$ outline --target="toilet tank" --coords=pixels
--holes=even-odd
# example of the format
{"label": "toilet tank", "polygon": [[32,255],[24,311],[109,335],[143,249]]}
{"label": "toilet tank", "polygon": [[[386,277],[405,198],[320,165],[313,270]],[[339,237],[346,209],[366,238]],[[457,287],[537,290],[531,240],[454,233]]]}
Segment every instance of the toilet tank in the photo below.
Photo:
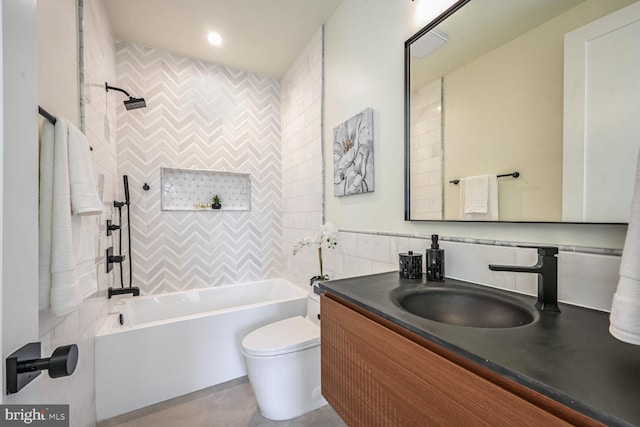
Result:
{"label": "toilet tank", "polygon": [[313,289],[308,293],[307,304],[307,315],[306,317],[316,324],[320,326],[320,318],[319,320],[320,312],[320,295],[316,294]]}

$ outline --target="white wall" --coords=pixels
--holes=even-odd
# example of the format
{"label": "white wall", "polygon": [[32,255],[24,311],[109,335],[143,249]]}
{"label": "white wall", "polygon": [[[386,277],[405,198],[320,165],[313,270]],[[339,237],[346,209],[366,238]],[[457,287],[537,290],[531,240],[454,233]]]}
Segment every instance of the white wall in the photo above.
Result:
{"label": "white wall", "polygon": [[37,4],[38,50],[38,100],[40,105],[52,114],[61,116],[66,118],[77,127],[79,127],[78,81],[77,28],[76,0],[39,0]]}
{"label": "white wall", "polygon": [[322,125],[322,68],[323,40],[322,29],[319,29],[281,81],[282,186],[283,208],[283,254],[285,261],[285,277],[297,284],[308,284],[309,278],[319,274],[317,252],[308,248],[293,256],[291,247],[304,237],[318,232],[323,220],[322,203],[323,196],[321,135]]}
{"label": "white wall", "polygon": [[412,92],[410,109],[411,123],[411,148],[410,155],[411,185],[410,189],[411,199],[411,217],[415,219],[434,220],[443,220],[443,177],[442,92],[442,79],[439,78]]}
{"label": "white wall", "polygon": [[[626,226],[555,224],[481,224],[426,222],[428,223],[404,222],[404,151],[403,42],[417,30],[416,15],[426,10],[422,26],[453,2],[437,3],[426,0],[394,2],[382,0],[345,0],[326,24],[325,129],[324,142],[325,158],[330,159],[332,129],[341,122],[368,107],[374,108],[376,188],[375,192],[346,197],[336,198],[329,194],[326,198],[326,218],[343,229],[425,234],[438,233],[442,235],[597,247],[622,248]],[[325,185],[330,186],[333,164],[327,163]]]}

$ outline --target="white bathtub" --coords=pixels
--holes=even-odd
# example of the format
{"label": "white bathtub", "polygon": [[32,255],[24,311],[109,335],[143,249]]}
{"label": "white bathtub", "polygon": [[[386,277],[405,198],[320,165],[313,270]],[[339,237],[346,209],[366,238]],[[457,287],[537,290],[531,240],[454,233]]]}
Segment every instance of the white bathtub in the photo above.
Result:
{"label": "white bathtub", "polygon": [[[246,375],[241,349],[241,338],[256,328],[285,318],[306,314],[306,291],[282,278],[263,281],[131,298],[123,298],[114,305],[112,312],[100,329],[95,339],[96,407],[98,421]],[[119,314],[124,316],[124,325],[120,325]]]}

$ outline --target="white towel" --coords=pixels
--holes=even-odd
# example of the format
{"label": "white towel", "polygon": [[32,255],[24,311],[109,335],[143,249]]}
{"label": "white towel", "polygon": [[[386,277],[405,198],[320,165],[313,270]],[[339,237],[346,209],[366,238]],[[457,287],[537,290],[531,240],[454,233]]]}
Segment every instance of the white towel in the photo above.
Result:
{"label": "white towel", "polygon": [[90,147],[84,134],[74,126],[68,123],[68,129],[69,135],[68,139],[69,151],[69,171],[72,213],[76,215],[94,215],[102,212],[102,203],[97,193],[94,178],[91,160]]}
{"label": "white towel", "polygon": [[488,211],[489,189],[489,175],[482,175],[478,176],[473,176],[462,179],[460,189],[464,202],[463,210],[465,214],[476,213],[486,214]]}
{"label": "white towel", "polygon": [[498,189],[497,176],[495,174],[466,177],[460,180],[460,220],[487,221],[496,221],[499,219],[498,204]]}
{"label": "white towel", "polygon": [[39,274],[40,298],[39,306],[41,310],[51,307],[52,313],[58,316],[67,314],[77,309],[82,301],[97,289],[95,266],[95,251],[94,244],[96,224],[96,217],[81,217],[71,213],[71,192],[69,151],[69,130],[72,126],[64,119],[58,117],[53,132],[53,141],[51,141],[51,125],[45,122],[42,128],[40,170],[40,270]]}
{"label": "white towel", "polygon": [[40,171],[39,206],[39,310],[47,309],[50,305],[51,273],[52,204],[53,200],[53,174],[54,152],[54,125],[47,120],[44,119],[40,135]]}
{"label": "white towel", "polygon": [[632,344],[640,345],[640,154],[639,152],[634,191],[627,233],[623,250],[620,268],[620,277],[616,292],[613,298],[610,320],[610,333],[619,340]]}

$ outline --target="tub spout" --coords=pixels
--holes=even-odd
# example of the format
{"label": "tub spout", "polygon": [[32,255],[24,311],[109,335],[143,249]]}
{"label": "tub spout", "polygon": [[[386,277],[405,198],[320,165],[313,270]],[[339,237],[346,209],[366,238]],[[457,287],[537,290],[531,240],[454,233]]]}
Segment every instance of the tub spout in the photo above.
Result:
{"label": "tub spout", "polygon": [[538,278],[537,301],[535,305],[539,310],[544,311],[560,312],[557,302],[557,260],[556,255],[558,252],[558,247],[536,246],[521,246],[519,247],[533,248],[537,249],[538,255],[538,259],[535,265],[530,267],[524,266],[496,265],[490,264],[489,269],[495,271],[501,271],[534,273],[538,274]]}
{"label": "tub spout", "polygon": [[108,299],[112,299],[110,298],[115,295],[119,295],[131,293],[133,297],[138,296],[139,296],[141,290],[137,287],[115,288],[112,287],[108,288]]}

